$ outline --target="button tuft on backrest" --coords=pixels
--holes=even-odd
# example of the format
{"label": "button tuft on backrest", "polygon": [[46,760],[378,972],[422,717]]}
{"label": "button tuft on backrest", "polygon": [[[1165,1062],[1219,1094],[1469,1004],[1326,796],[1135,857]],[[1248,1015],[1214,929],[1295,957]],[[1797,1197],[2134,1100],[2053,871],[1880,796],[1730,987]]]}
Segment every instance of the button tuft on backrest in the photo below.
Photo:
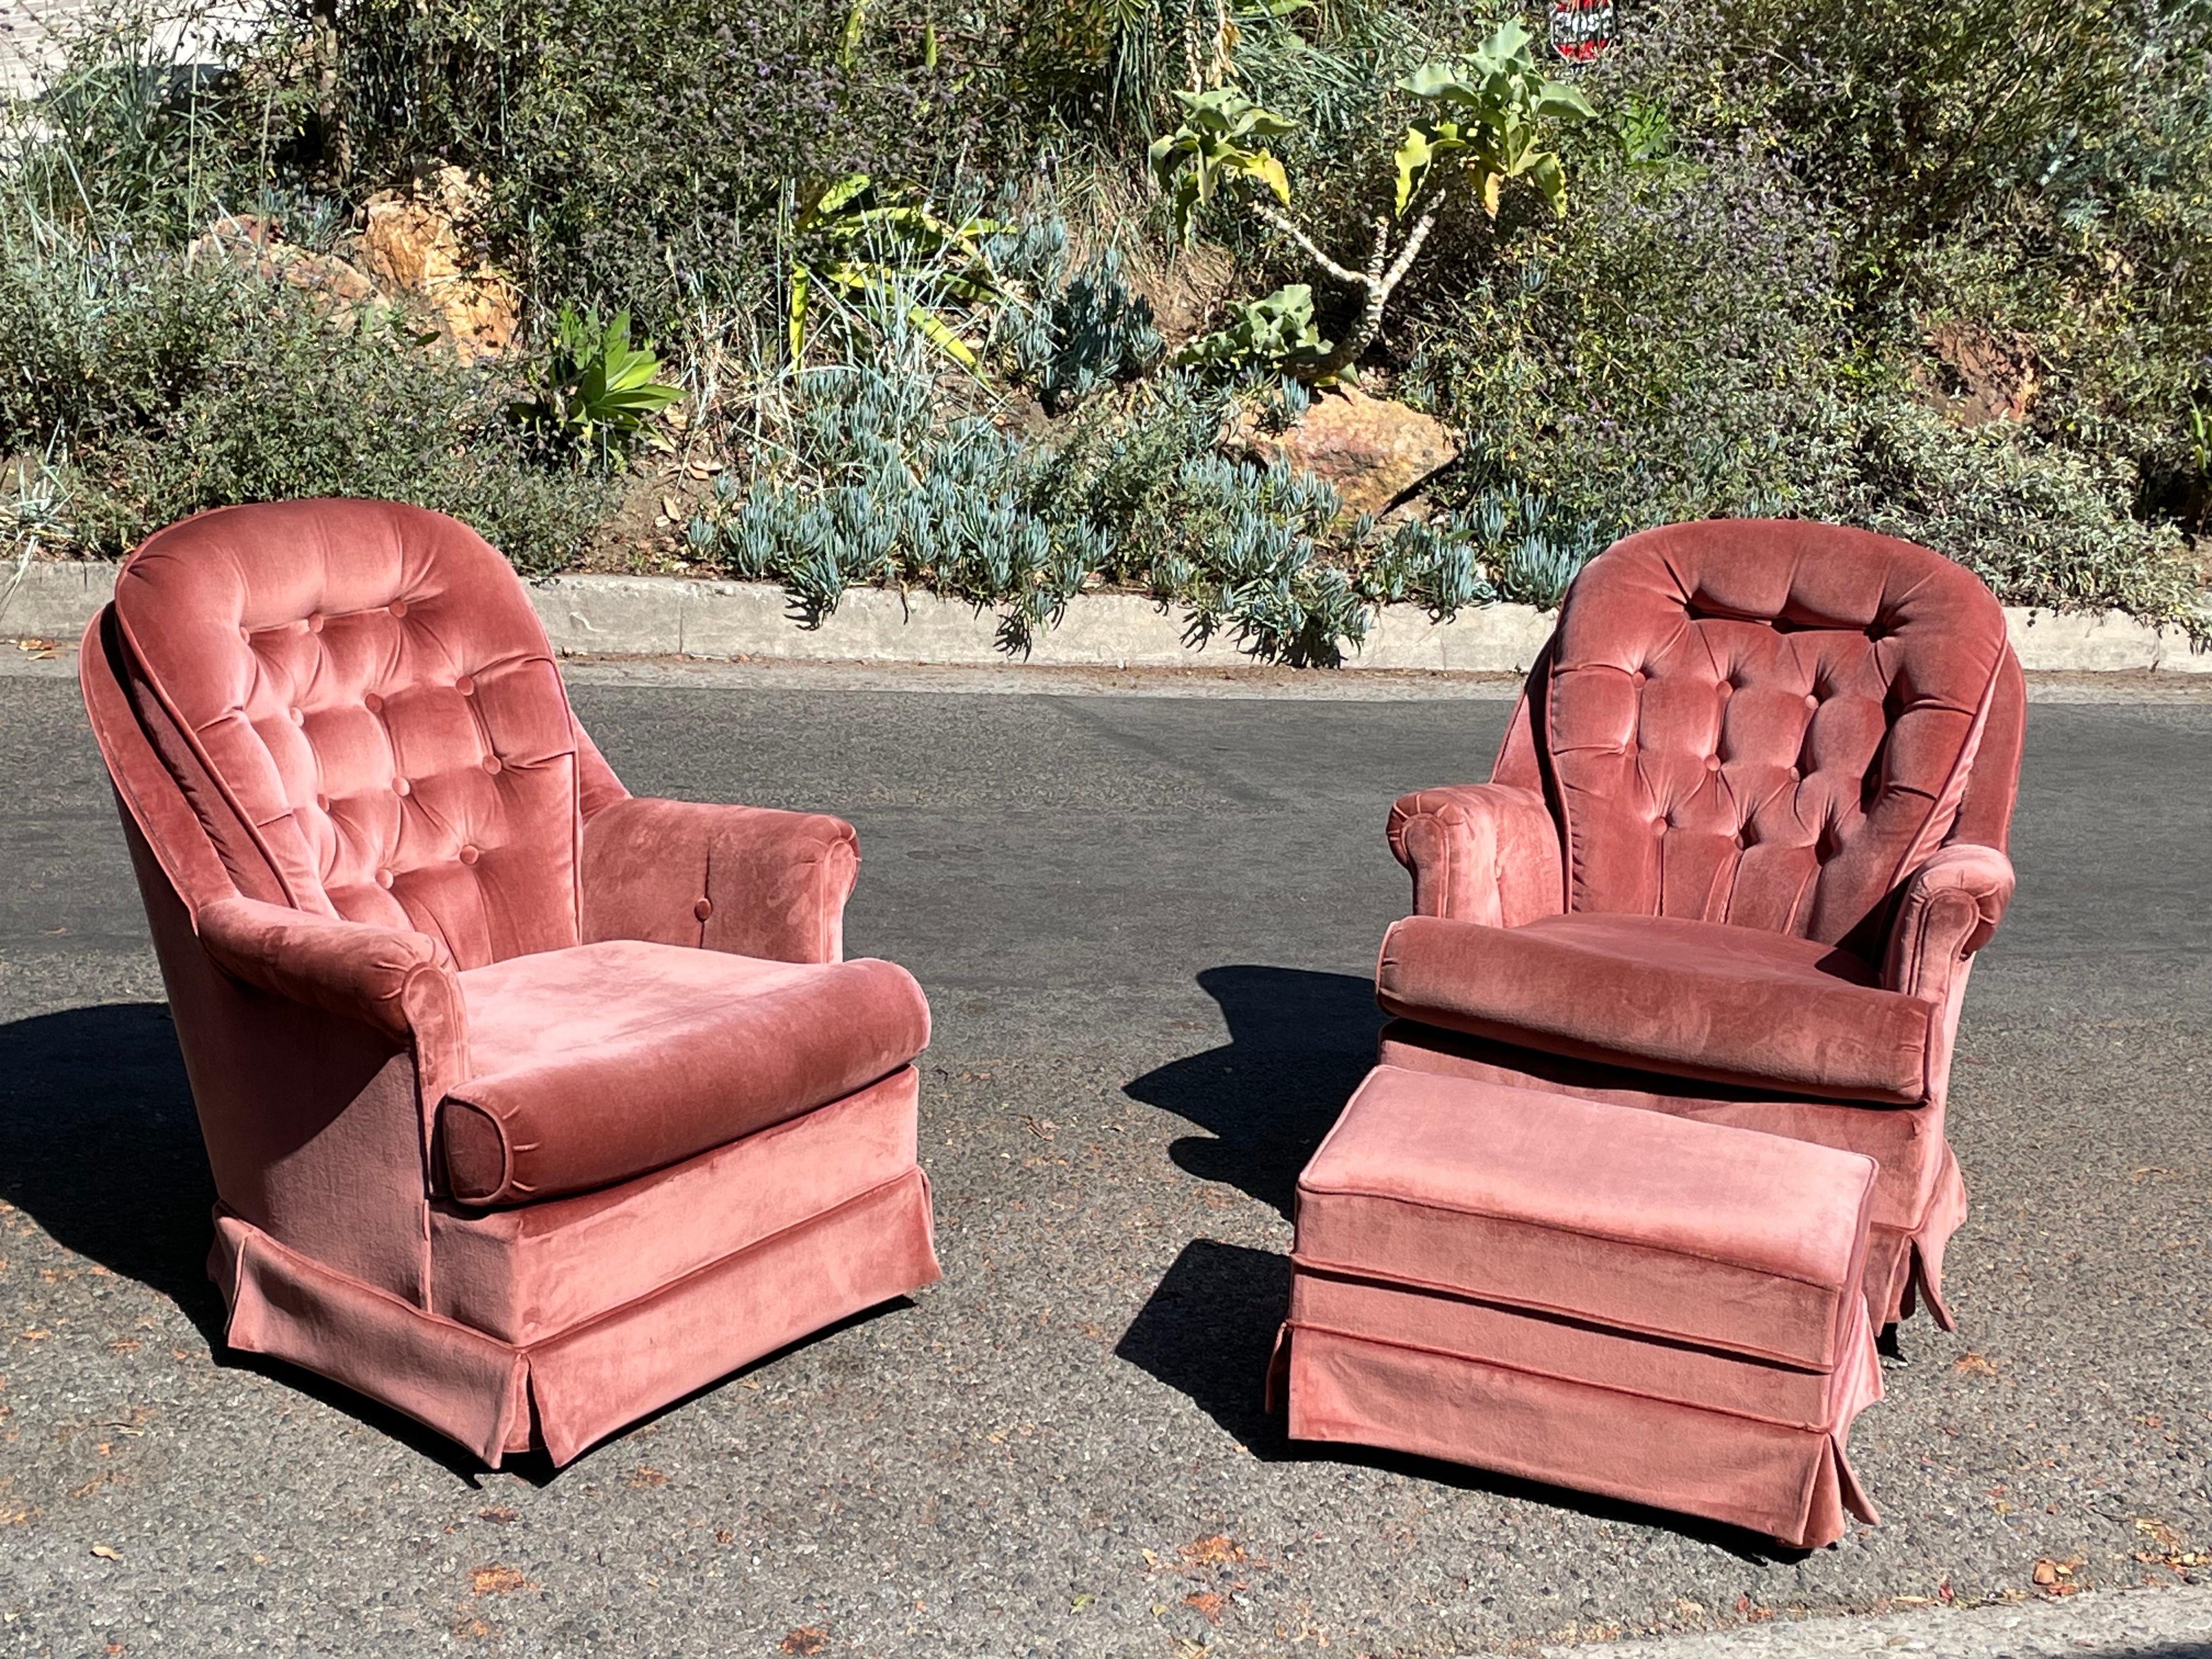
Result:
{"label": "button tuft on backrest", "polygon": [[[438,939],[462,968],[575,944],[579,932],[575,859],[580,823],[574,724],[540,624],[512,567],[467,526],[423,509],[383,502],[321,500],[219,508],[158,532],[118,574],[114,616],[133,659],[202,750],[201,763],[237,798],[231,822],[200,811],[200,826],[231,857],[225,835],[270,868],[273,884],[301,908],[416,928]],[[466,857],[446,857],[465,825]]]}
{"label": "button tuft on backrest", "polygon": [[[1800,521],[1732,520],[1673,526],[1626,538],[1584,568],[1565,604],[1543,676],[1531,682],[1534,754],[1500,757],[1516,781],[1545,775],[1561,799],[1571,909],[1713,918],[1840,943],[1881,912],[1899,860],[1941,840],[1956,808],[1955,763],[2007,658],[2002,612],[1972,574],[1930,550],[1863,532]],[[1719,881],[1736,801],[1756,779],[1768,811],[1765,856]],[[1654,795],[1676,802],[1680,839],[1655,851]],[[1861,809],[1851,779],[1887,774]],[[1816,859],[1814,825],[1832,812]],[[1716,688],[1711,703],[1691,690],[1700,681]],[[1736,787],[1695,787],[1717,774]],[[1741,845],[1761,842],[1747,826]]]}

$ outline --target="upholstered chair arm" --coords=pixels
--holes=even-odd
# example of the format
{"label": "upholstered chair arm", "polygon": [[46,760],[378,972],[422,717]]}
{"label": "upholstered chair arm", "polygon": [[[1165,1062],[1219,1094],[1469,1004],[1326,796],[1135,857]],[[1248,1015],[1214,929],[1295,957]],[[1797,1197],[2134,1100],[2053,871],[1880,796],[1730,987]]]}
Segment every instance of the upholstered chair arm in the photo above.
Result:
{"label": "upholstered chair arm", "polygon": [[1907,879],[1891,926],[1884,963],[1883,984],[1888,988],[1940,1004],[1948,1000],[1953,977],[1966,958],[1985,944],[1995,930],[2014,890],[2014,872],[2005,854],[1993,848],[1961,842],[1939,849]]}
{"label": "upholstered chair arm", "polygon": [[1564,905],[1563,858],[1558,827],[1540,794],[1534,791],[1496,783],[1431,789],[1403,796],[1393,806],[1387,828],[1391,851],[1413,877],[1414,913],[1509,927],[1562,911]]}
{"label": "upholstered chair arm", "polygon": [[435,1051],[440,1075],[451,1081],[466,1074],[466,1019],[453,964],[442,946],[425,934],[320,915],[245,897],[230,897],[205,905],[192,918],[203,947],[216,963],[239,978],[274,994],[364,1024],[404,1044]]}
{"label": "upholstered chair arm", "polygon": [[630,797],[605,807],[586,821],[583,846],[583,941],[624,939],[690,946],[789,962],[826,963],[842,959],[842,911],[855,879],[859,858],[855,830],[834,816]]}

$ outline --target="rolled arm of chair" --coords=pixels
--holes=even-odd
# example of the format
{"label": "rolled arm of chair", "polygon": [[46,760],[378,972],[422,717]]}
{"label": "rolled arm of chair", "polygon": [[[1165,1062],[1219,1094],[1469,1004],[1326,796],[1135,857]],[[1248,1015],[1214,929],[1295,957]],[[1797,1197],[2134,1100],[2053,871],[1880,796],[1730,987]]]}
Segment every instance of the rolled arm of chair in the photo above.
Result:
{"label": "rolled arm of chair", "polygon": [[1540,793],[1496,783],[1435,788],[1403,796],[1392,807],[1387,830],[1391,850],[1413,877],[1414,913],[1507,927],[1560,913],[1564,907],[1563,857],[1558,827]]}
{"label": "rolled arm of chair", "polygon": [[1962,842],[1942,848],[1907,878],[1889,933],[1882,979],[1885,988],[1940,1003],[1946,999],[1957,965],[1986,943],[1997,927],[2014,889],[2014,872],[2005,854],[1988,846]]}
{"label": "rolled arm of chair", "polygon": [[838,962],[842,956],[842,913],[858,872],[857,836],[852,826],[830,815],[631,797],[606,806],[586,821],[583,846],[584,941],[623,939],[706,948],[765,958],[805,963]]}
{"label": "rolled arm of chair", "polygon": [[278,996],[370,1027],[416,1051],[427,1078],[453,1081],[467,1075],[465,1014],[454,966],[441,945],[426,934],[325,916],[240,896],[221,899],[198,909],[193,919],[202,945],[215,962],[241,980]]}
{"label": "rolled arm of chair", "polygon": [[193,917],[203,945],[217,963],[234,975],[273,994],[370,1026],[396,1039],[418,1042],[426,1034],[441,1041],[461,1036],[465,1030],[459,985],[451,959],[434,939],[422,933],[315,915],[252,899],[234,896],[203,907]]}

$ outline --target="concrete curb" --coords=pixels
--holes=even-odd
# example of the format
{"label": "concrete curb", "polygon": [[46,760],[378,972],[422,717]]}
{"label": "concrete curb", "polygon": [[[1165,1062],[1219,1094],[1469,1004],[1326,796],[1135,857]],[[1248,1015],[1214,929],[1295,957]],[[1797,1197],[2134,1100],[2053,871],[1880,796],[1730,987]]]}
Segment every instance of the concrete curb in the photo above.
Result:
{"label": "concrete curb", "polygon": [[1540,1659],[1818,1659],[1819,1656],[1864,1659],[1899,1650],[1935,1659],[2179,1659],[2212,1657],[2212,1586],[2124,1589],[1972,1608],[1932,1607],[1870,1616],[1835,1615],[1802,1620],[1782,1620],[1723,1632],[1540,1649]]}
{"label": "concrete curb", "polygon": [[[665,578],[581,575],[541,579],[527,585],[554,647],[564,655],[653,656],[1005,666],[1013,660],[998,646],[996,615],[939,595],[855,589],[816,628],[801,627],[783,590],[772,585]],[[1381,671],[1523,673],[1551,633],[1553,617],[1523,605],[1497,605],[1436,623],[1414,606],[1387,606],[1347,665]],[[1250,661],[1226,635],[1198,645],[1186,641],[1184,619],[1137,595],[1096,594],[1075,600],[1060,625],[1036,641],[1026,662],[1055,667],[1230,666]],[[2212,653],[2194,653],[2181,629],[2153,628],[2118,611],[2078,615],[2007,608],[2008,632],[2027,672],[2212,673]],[[112,592],[116,566],[103,562],[42,562],[0,575],[0,637],[52,637],[71,643]]]}

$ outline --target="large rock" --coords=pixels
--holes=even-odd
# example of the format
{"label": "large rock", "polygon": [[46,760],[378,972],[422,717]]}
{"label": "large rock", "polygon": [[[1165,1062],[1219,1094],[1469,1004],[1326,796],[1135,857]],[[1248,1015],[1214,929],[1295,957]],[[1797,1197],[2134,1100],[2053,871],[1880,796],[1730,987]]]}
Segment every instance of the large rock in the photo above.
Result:
{"label": "large rock", "polygon": [[2032,343],[2021,336],[2000,336],[1974,324],[1951,320],[1931,331],[1927,343],[1949,375],[1931,372],[1924,363],[1914,365],[1912,378],[1925,401],[1963,427],[1976,427],[1999,422],[2022,422],[2029,418],[2040,390],[2039,364]]}
{"label": "large rock", "polygon": [[445,167],[407,191],[380,191],[367,202],[357,257],[382,292],[427,299],[442,336],[463,362],[506,352],[511,345],[517,322],[517,294],[511,281],[476,258],[463,244],[462,230],[480,206],[481,191],[459,167]]}
{"label": "large rock", "polygon": [[1353,387],[1319,394],[1301,422],[1283,433],[1273,434],[1243,426],[1238,434],[1245,452],[1265,463],[1285,457],[1293,467],[1312,472],[1335,487],[1347,512],[1379,514],[1457,458],[1459,451],[1448,428],[1435,418],[1402,404],[1368,396]]}
{"label": "large rock", "polygon": [[205,233],[187,246],[186,265],[222,261],[256,270],[264,279],[279,279],[315,295],[329,313],[343,318],[374,295],[368,276],[336,254],[318,254],[283,240],[264,219],[252,214],[218,216]]}

